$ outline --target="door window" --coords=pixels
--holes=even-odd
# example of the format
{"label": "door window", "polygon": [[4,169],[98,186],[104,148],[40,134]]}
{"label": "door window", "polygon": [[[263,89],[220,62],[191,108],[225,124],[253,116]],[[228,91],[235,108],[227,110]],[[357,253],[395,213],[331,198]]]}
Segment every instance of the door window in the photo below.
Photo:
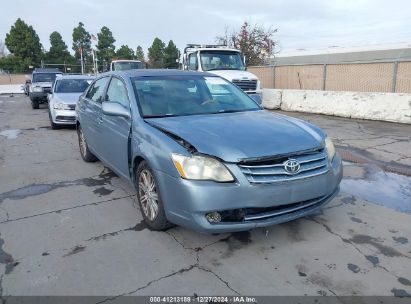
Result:
{"label": "door window", "polygon": [[189,60],[188,69],[190,70],[197,70],[198,68],[198,66],[197,53],[190,53],[188,58],[189,58],[188,62]]}
{"label": "door window", "polygon": [[93,101],[101,103],[103,99],[103,95],[105,90],[106,85],[109,79],[108,77],[103,77],[105,78],[98,79],[90,88],[86,95],[86,98],[93,100]]}
{"label": "door window", "polygon": [[106,101],[111,102],[115,102],[119,103],[123,106],[128,109],[129,107],[129,102],[127,92],[127,90],[124,83],[119,79],[115,77],[113,77],[109,85],[107,92]]}

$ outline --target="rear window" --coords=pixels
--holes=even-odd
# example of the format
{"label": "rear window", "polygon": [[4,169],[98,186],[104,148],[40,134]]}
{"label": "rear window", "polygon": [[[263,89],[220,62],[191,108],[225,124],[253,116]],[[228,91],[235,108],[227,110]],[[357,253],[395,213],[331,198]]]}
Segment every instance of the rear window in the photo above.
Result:
{"label": "rear window", "polygon": [[59,93],[80,93],[84,92],[92,81],[91,79],[62,79],[56,81],[54,92]]}
{"label": "rear window", "polygon": [[63,74],[49,73],[34,73],[33,76],[32,82],[54,82],[55,79],[57,75],[61,75]]}
{"label": "rear window", "polygon": [[116,62],[112,63],[114,72],[115,71],[122,71],[136,69],[144,69],[144,64],[140,62],[126,61],[122,61],[124,62]]}

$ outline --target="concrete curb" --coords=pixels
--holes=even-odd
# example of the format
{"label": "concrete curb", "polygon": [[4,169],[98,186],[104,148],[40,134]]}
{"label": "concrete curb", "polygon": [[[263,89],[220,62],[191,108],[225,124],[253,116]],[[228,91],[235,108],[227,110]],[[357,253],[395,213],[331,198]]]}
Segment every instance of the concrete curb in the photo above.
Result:
{"label": "concrete curb", "polygon": [[346,92],[335,91],[297,90],[287,90],[263,89],[263,107],[270,109],[280,109],[286,111],[294,111],[321,114],[344,117],[375,120],[395,122],[411,124],[411,94],[391,93]]}
{"label": "concrete curb", "polygon": [[17,94],[24,93],[23,89],[21,84],[19,85],[0,85],[0,94]]}

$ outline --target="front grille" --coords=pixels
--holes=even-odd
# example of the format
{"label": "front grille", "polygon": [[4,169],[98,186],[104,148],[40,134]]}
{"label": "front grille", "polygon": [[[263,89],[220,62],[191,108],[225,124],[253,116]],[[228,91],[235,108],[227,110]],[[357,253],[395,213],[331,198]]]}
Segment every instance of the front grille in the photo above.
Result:
{"label": "front grille", "polygon": [[[328,161],[327,154],[325,149],[318,149],[320,150],[298,153],[279,157],[267,158],[263,160],[251,161],[242,161],[238,165],[243,174],[245,175],[250,183],[259,184],[264,183],[287,182],[320,175],[328,172]],[[297,160],[300,164],[300,169],[297,173],[293,174],[286,171],[284,164],[289,159]]]}
{"label": "front grille", "polygon": [[58,115],[57,117],[56,115],[56,120],[58,121],[73,122],[76,120],[76,117],[72,116],[64,116]]}
{"label": "front grille", "polygon": [[76,106],[75,104],[69,104],[68,106],[70,110],[75,110]]}
{"label": "front grille", "polygon": [[43,87],[43,92],[47,93],[51,93],[51,87]]}
{"label": "front grille", "polygon": [[257,87],[257,80],[233,80],[232,82],[244,91],[255,91]]}

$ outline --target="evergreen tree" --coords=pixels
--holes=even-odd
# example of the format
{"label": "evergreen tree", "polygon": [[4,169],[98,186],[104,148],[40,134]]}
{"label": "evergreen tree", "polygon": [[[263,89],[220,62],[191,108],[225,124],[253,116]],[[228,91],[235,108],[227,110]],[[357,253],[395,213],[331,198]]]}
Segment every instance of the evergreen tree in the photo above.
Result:
{"label": "evergreen tree", "polygon": [[164,67],[165,55],[165,45],[160,39],[156,37],[153,42],[152,46],[148,49],[148,52],[149,64],[151,68],[162,68]]}
{"label": "evergreen tree", "polygon": [[134,51],[130,47],[126,45],[123,45],[117,50],[116,55],[118,58],[119,59],[134,59]]}
{"label": "evergreen tree", "polygon": [[103,26],[98,34],[97,33],[98,39],[97,49],[98,51],[98,58],[99,60],[103,65],[105,71],[108,67],[111,61],[115,55],[115,48],[114,44],[116,40],[114,38],[112,33],[108,27],[104,26]]}
{"label": "evergreen tree", "polygon": [[137,46],[135,55],[136,59],[144,63],[145,63],[145,56],[143,50],[141,46]]}
{"label": "evergreen tree", "polygon": [[50,36],[50,42],[51,46],[45,57],[46,62],[49,63],[59,63],[70,62],[72,61],[72,57],[68,50],[67,46],[63,40],[61,34],[56,31],[54,31]]}
{"label": "evergreen tree", "polygon": [[76,59],[80,59],[80,48],[84,49],[83,50],[83,60],[92,62],[91,57],[91,37],[90,33],[85,30],[83,22],[79,22],[78,26],[73,29],[72,38],[73,41],[72,48],[75,53],[75,57]]}
{"label": "evergreen tree", "polygon": [[[23,21],[19,17],[11,28],[10,32],[6,35],[5,43],[8,49],[14,57],[15,55],[17,62],[20,58],[20,60],[25,62],[25,64],[37,66],[39,65],[42,57],[42,46],[39,38],[33,27],[28,25]],[[28,65],[27,67],[24,69],[28,69]]]}
{"label": "evergreen tree", "polygon": [[179,63],[180,53],[178,49],[171,39],[165,49],[164,63],[164,67],[170,69],[176,69],[179,67]]}

